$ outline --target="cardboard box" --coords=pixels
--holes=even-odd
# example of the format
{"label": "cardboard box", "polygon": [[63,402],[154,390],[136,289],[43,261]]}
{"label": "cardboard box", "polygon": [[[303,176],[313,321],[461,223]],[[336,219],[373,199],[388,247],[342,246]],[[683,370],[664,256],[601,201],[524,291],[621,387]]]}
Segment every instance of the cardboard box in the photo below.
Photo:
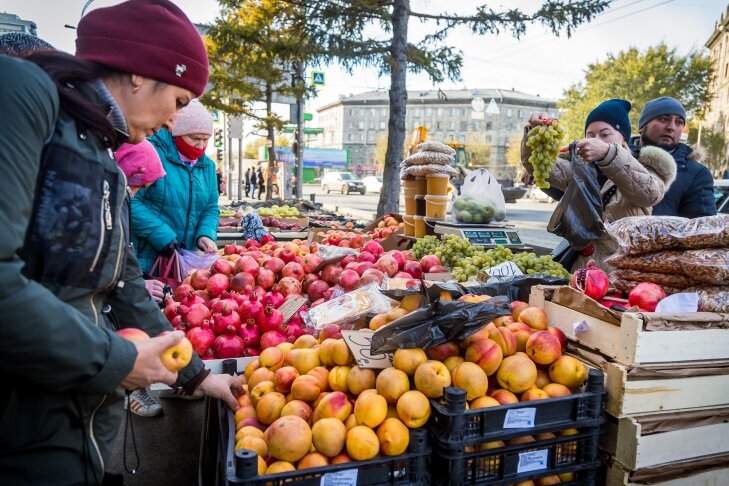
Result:
{"label": "cardboard box", "polygon": [[[370,224],[365,227],[362,231],[362,232],[366,233],[375,229],[377,229],[379,223],[384,221],[386,217],[387,216],[382,216]],[[401,215],[397,214],[390,214],[389,216],[393,217],[398,223],[404,222],[403,221],[403,219]]]}

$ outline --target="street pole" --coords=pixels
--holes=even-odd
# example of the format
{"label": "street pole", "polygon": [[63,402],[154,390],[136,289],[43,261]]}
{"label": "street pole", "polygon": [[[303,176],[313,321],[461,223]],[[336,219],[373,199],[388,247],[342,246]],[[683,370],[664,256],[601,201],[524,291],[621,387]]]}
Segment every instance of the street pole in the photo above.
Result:
{"label": "street pole", "polygon": [[[304,114],[305,108],[303,96],[303,92],[299,92],[296,102],[297,106],[297,126],[296,137],[297,153],[295,154],[296,160],[296,181],[295,194],[298,199],[303,199],[303,173],[304,135]],[[304,63],[299,61],[296,65],[296,76],[298,81],[304,83]]]}
{"label": "street pole", "polygon": [[242,158],[243,146],[243,142],[242,138],[238,138],[238,184],[237,182],[238,187],[238,200],[242,202],[242,192],[243,172],[242,168],[243,164]]}

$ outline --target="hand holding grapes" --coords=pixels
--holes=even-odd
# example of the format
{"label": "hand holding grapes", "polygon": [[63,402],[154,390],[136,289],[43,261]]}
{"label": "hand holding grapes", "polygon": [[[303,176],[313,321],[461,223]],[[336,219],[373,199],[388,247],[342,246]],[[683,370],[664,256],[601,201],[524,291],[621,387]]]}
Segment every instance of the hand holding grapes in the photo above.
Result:
{"label": "hand holding grapes", "polygon": [[543,124],[543,120],[549,119],[548,113],[544,112],[532,112],[529,117],[528,124],[533,127]]}
{"label": "hand holding grapes", "polygon": [[583,161],[590,162],[603,160],[607,156],[610,145],[596,138],[586,138],[576,143],[576,153]]}
{"label": "hand holding grapes", "polygon": [[526,145],[532,150],[528,160],[532,168],[532,174],[537,187],[541,189],[545,189],[551,187],[547,181],[559,153],[560,143],[564,135],[564,131],[557,119],[549,119],[546,113],[538,112],[531,115],[529,121],[530,125],[534,124],[527,134]]}

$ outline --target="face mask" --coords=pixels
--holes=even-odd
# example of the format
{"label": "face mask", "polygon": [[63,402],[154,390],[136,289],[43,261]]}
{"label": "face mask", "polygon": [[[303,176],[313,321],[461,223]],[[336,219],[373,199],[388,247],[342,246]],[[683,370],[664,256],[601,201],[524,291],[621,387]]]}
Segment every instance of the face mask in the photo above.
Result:
{"label": "face mask", "polygon": [[189,144],[180,136],[174,138],[175,144],[179,152],[184,156],[189,159],[197,161],[205,152],[207,143],[201,148],[197,148]]}

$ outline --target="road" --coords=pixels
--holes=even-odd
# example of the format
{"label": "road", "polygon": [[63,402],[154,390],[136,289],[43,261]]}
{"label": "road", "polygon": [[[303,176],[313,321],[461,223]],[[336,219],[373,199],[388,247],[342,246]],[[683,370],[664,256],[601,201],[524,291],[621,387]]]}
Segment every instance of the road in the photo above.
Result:
{"label": "road", "polygon": [[[507,204],[506,211],[507,221],[515,225],[525,243],[532,245],[552,248],[558,244],[561,239],[551,234],[546,231],[548,221],[556,206],[555,202],[542,202],[522,198],[515,203]],[[379,193],[369,193],[364,195],[356,194],[343,195],[339,193],[324,194],[319,185],[305,184],[303,190],[305,199],[309,199],[313,195],[316,202],[321,203],[331,209],[338,208],[338,212],[344,212],[348,209],[353,209],[365,219],[373,219],[379,198]],[[404,213],[404,203],[401,197],[400,206],[400,212]]]}

